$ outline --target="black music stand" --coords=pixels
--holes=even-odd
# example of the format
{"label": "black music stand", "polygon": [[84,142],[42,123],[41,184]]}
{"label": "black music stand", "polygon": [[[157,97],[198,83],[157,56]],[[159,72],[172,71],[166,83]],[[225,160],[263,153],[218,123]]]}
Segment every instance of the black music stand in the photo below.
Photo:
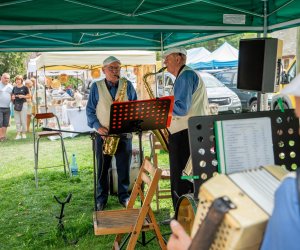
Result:
{"label": "black music stand", "polygon": [[142,132],[151,130],[164,129],[169,126],[171,120],[171,116],[173,108],[173,96],[164,97],[155,99],[143,100],[139,101],[117,102],[111,105],[109,134],[117,134],[137,132],[139,139],[140,161],[140,165],[142,165],[143,158],[142,143]]}
{"label": "black music stand", "polygon": [[194,196],[195,200],[198,200],[198,194],[197,192],[202,184],[208,179],[214,176],[218,171],[218,156],[216,150],[215,135],[214,122],[218,121],[240,119],[253,119],[263,117],[270,117],[272,129],[272,136],[274,155],[274,160],[275,164],[285,167],[287,170],[292,171],[296,170],[300,165],[300,155],[295,153],[300,145],[300,138],[298,133],[299,129],[299,120],[295,117],[294,110],[286,110],[282,112],[278,110],[272,111],[250,112],[249,113],[231,114],[191,117],[188,122],[190,150],[192,159],[193,173],[192,179],[194,179]]}
{"label": "black music stand", "polygon": [[[120,102],[113,103],[111,106],[109,134],[116,134],[137,132],[139,140],[140,164],[141,167],[143,161],[142,138],[142,132],[151,130],[164,129],[170,125],[172,114],[174,100],[174,96],[165,97],[154,99],[136,101]],[[152,240],[146,241],[145,236],[145,232],[142,232],[142,240],[141,244],[144,246]],[[125,241],[126,242],[128,237],[127,237]]]}

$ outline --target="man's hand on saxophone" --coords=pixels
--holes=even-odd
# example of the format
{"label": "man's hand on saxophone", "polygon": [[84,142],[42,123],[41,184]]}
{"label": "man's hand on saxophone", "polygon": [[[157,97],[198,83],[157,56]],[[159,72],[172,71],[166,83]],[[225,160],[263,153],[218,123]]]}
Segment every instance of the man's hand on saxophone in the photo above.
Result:
{"label": "man's hand on saxophone", "polygon": [[[105,127],[101,127],[97,130],[100,135],[107,135],[108,133],[108,129]],[[105,136],[101,136],[101,137],[104,141],[105,137]]]}

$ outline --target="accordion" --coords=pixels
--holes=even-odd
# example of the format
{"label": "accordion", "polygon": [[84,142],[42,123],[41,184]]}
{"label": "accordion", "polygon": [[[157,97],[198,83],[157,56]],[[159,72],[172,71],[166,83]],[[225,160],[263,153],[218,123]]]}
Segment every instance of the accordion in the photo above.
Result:
{"label": "accordion", "polygon": [[269,217],[272,213],[274,202],[274,194],[284,177],[288,172],[284,169],[278,166],[268,166],[227,175],[216,175],[201,185],[198,196],[199,200],[195,219],[192,230],[192,237],[195,235],[200,225],[203,221],[213,201],[218,197],[227,196],[238,208],[230,210],[226,213],[224,218],[215,235],[215,237],[210,249],[248,249],[259,249]]}

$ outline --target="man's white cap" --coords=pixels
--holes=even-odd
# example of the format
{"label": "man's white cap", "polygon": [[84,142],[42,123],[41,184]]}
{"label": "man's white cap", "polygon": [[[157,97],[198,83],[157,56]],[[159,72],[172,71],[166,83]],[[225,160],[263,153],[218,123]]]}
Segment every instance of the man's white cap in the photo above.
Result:
{"label": "man's white cap", "polygon": [[121,64],[120,60],[113,56],[110,56],[106,58],[103,62],[103,66],[106,66],[112,63],[117,62]]}
{"label": "man's white cap", "polygon": [[288,85],[281,90],[281,94],[286,94],[296,96],[300,96],[300,74],[298,74]]}
{"label": "man's white cap", "polygon": [[169,55],[174,53],[178,53],[182,54],[187,55],[187,52],[185,48],[181,47],[173,47],[175,48],[171,48],[167,50],[163,53],[163,58],[165,58]]}

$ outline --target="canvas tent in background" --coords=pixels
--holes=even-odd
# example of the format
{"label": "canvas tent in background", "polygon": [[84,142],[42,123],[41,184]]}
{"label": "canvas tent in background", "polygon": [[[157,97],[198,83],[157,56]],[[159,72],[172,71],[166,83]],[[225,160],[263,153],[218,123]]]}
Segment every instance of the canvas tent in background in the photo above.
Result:
{"label": "canvas tent in background", "polygon": [[211,52],[207,50],[207,49],[203,47],[198,47],[200,48],[194,48],[187,50],[187,64],[192,64],[202,60],[204,58],[210,55],[211,53]]}
{"label": "canvas tent in background", "polygon": [[117,57],[122,63],[122,67],[135,67],[136,77],[136,85],[137,91],[140,97],[146,97],[146,93],[145,89],[142,85],[142,78],[145,73],[154,71],[156,63],[156,56],[155,52],[147,51],[84,51],[80,52],[76,51],[74,52],[43,52],[40,56],[35,59],[32,59],[29,63],[32,73],[34,70],[43,71],[57,71],[80,70],[84,70],[87,72],[86,77],[90,77],[91,73],[89,72],[94,69],[100,69],[102,65],[104,59],[111,55]]}
{"label": "canvas tent in background", "polygon": [[238,50],[236,49],[228,43],[226,42],[210,54],[209,57],[213,64],[213,67],[216,68],[222,68],[233,67],[237,67],[238,63]]}
{"label": "canvas tent in background", "polygon": [[264,1],[258,0],[228,0],[206,1],[198,0],[188,1],[176,0],[168,1],[154,0],[150,1],[120,0],[101,1],[95,0],[10,0],[0,3],[1,12],[0,19],[0,51],[33,51],[102,50],[126,50],[130,49],[159,51],[174,46],[191,44],[232,34],[244,32],[266,33],[300,25],[300,15],[299,0],[268,0]]}
{"label": "canvas tent in background", "polygon": [[[187,60],[187,65],[194,69],[209,69],[213,68],[213,65],[211,60],[209,57],[211,53],[206,49],[202,47],[197,50],[197,48],[196,48],[189,50],[188,49]],[[194,56],[196,57],[193,57]]]}
{"label": "canvas tent in background", "polygon": [[206,56],[201,57],[197,60],[193,60],[193,62],[188,65],[194,69],[202,70],[207,69],[216,69],[233,67],[237,67],[238,63],[238,50],[233,47],[228,43],[226,42],[214,51]]}
{"label": "canvas tent in background", "polygon": [[144,65],[155,65],[156,59],[155,52],[145,51],[86,51],[84,52],[45,52],[40,55],[36,60],[36,65],[37,69],[55,70],[72,69],[87,69],[100,68],[104,60],[109,56],[114,56],[118,58],[122,63],[122,65],[129,65],[133,66]]}

